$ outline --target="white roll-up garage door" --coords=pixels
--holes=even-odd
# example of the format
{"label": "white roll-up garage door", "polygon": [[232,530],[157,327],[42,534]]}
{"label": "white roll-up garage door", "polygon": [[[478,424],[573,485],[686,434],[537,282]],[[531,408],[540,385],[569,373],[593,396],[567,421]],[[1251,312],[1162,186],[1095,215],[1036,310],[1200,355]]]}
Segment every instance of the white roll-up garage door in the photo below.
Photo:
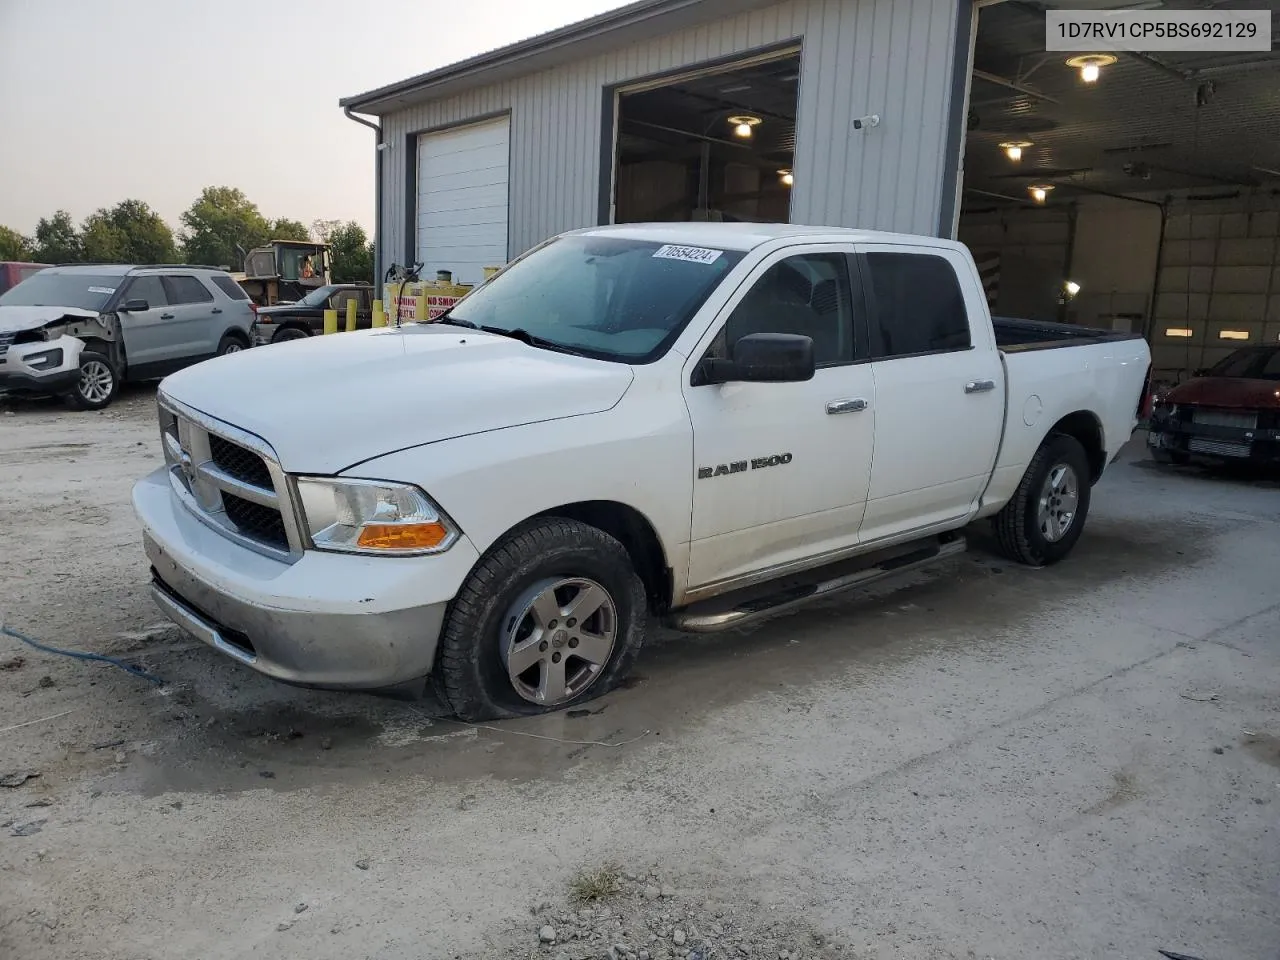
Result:
{"label": "white roll-up garage door", "polygon": [[455,282],[475,283],[483,280],[483,267],[503,265],[508,257],[509,118],[502,118],[419,136],[418,145],[417,212],[417,259],[424,262],[422,279],[433,279],[437,270],[452,270]]}

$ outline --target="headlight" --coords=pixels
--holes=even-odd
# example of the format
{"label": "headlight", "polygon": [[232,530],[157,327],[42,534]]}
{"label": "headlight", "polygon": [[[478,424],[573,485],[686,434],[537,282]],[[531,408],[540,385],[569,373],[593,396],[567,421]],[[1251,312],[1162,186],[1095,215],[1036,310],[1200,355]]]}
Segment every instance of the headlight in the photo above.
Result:
{"label": "headlight", "polygon": [[301,501],[304,525],[316,549],[369,554],[414,555],[438,553],[448,549],[460,534],[446,515],[416,486],[383,481],[311,478],[300,478],[296,481]]}
{"label": "headlight", "polygon": [[59,348],[26,355],[24,359],[26,364],[34,370],[41,370],[50,369],[61,365],[63,361],[63,351]]}

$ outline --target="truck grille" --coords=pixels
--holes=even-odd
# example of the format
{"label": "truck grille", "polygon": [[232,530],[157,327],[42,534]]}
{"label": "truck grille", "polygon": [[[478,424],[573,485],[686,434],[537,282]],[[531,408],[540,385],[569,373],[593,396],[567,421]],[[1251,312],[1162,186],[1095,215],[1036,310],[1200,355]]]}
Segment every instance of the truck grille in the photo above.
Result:
{"label": "truck grille", "polygon": [[197,517],[226,536],[269,556],[288,561],[296,559],[301,553],[301,539],[294,524],[288,485],[272,451],[260,438],[186,409],[161,395],[159,402],[161,434],[171,482],[176,494]]}
{"label": "truck grille", "polygon": [[265,489],[272,489],[272,482],[269,470],[261,455],[238,445],[215,434],[209,434],[209,442],[212,462],[237,479]]}
{"label": "truck grille", "polygon": [[6,355],[16,336],[14,333],[0,333],[0,359]]}

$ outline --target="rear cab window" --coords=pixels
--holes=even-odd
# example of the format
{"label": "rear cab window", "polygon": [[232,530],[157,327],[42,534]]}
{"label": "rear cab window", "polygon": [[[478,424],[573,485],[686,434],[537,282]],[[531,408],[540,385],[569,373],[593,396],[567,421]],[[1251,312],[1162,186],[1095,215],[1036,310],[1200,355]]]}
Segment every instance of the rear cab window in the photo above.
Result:
{"label": "rear cab window", "polygon": [[944,257],[933,253],[872,251],[861,254],[862,269],[871,304],[870,319],[870,343],[873,360],[971,349],[972,338],[962,289],[952,264]]}

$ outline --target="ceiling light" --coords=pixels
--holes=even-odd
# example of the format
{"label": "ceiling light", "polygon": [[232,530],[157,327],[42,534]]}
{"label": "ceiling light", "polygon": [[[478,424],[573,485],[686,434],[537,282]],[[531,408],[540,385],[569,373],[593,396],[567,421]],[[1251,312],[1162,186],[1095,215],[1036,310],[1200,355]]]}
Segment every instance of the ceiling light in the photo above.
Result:
{"label": "ceiling light", "polygon": [[780,169],[777,172],[783,184],[789,187],[793,185],[794,181],[793,172],[789,169]]}
{"label": "ceiling light", "polygon": [[1111,65],[1117,62],[1117,57],[1110,54],[1086,54],[1066,59],[1066,65],[1073,68],[1079,69],[1082,81],[1086,83],[1095,83],[1099,78],[1102,67]]}
{"label": "ceiling light", "polygon": [[1028,190],[1033,200],[1037,203],[1044,203],[1047,199],[1049,192],[1055,189],[1054,185],[1048,184],[1036,184],[1028,187]]}
{"label": "ceiling light", "polygon": [[1016,162],[1021,160],[1023,151],[1034,144],[1028,141],[1011,141],[1000,143],[999,147],[1004,150],[1009,160]]}
{"label": "ceiling light", "polygon": [[1226,340],[1231,340],[1246,341],[1250,339],[1250,335],[1249,331],[1224,329],[1219,331],[1218,335],[1219,339]]}
{"label": "ceiling light", "polygon": [[1064,285],[1064,287],[1068,297],[1075,297],[1080,292],[1081,286],[1079,283],[1071,280],[1067,280]]}
{"label": "ceiling light", "polygon": [[737,115],[728,117],[728,123],[733,127],[733,131],[735,135],[741,138],[749,138],[752,136],[754,127],[762,123],[761,118],[751,115]]}
{"label": "ceiling light", "polygon": [[1189,328],[1170,327],[1165,329],[1165,336],[1172,338],[1190,338],[1194,336],[1194,331]]}

